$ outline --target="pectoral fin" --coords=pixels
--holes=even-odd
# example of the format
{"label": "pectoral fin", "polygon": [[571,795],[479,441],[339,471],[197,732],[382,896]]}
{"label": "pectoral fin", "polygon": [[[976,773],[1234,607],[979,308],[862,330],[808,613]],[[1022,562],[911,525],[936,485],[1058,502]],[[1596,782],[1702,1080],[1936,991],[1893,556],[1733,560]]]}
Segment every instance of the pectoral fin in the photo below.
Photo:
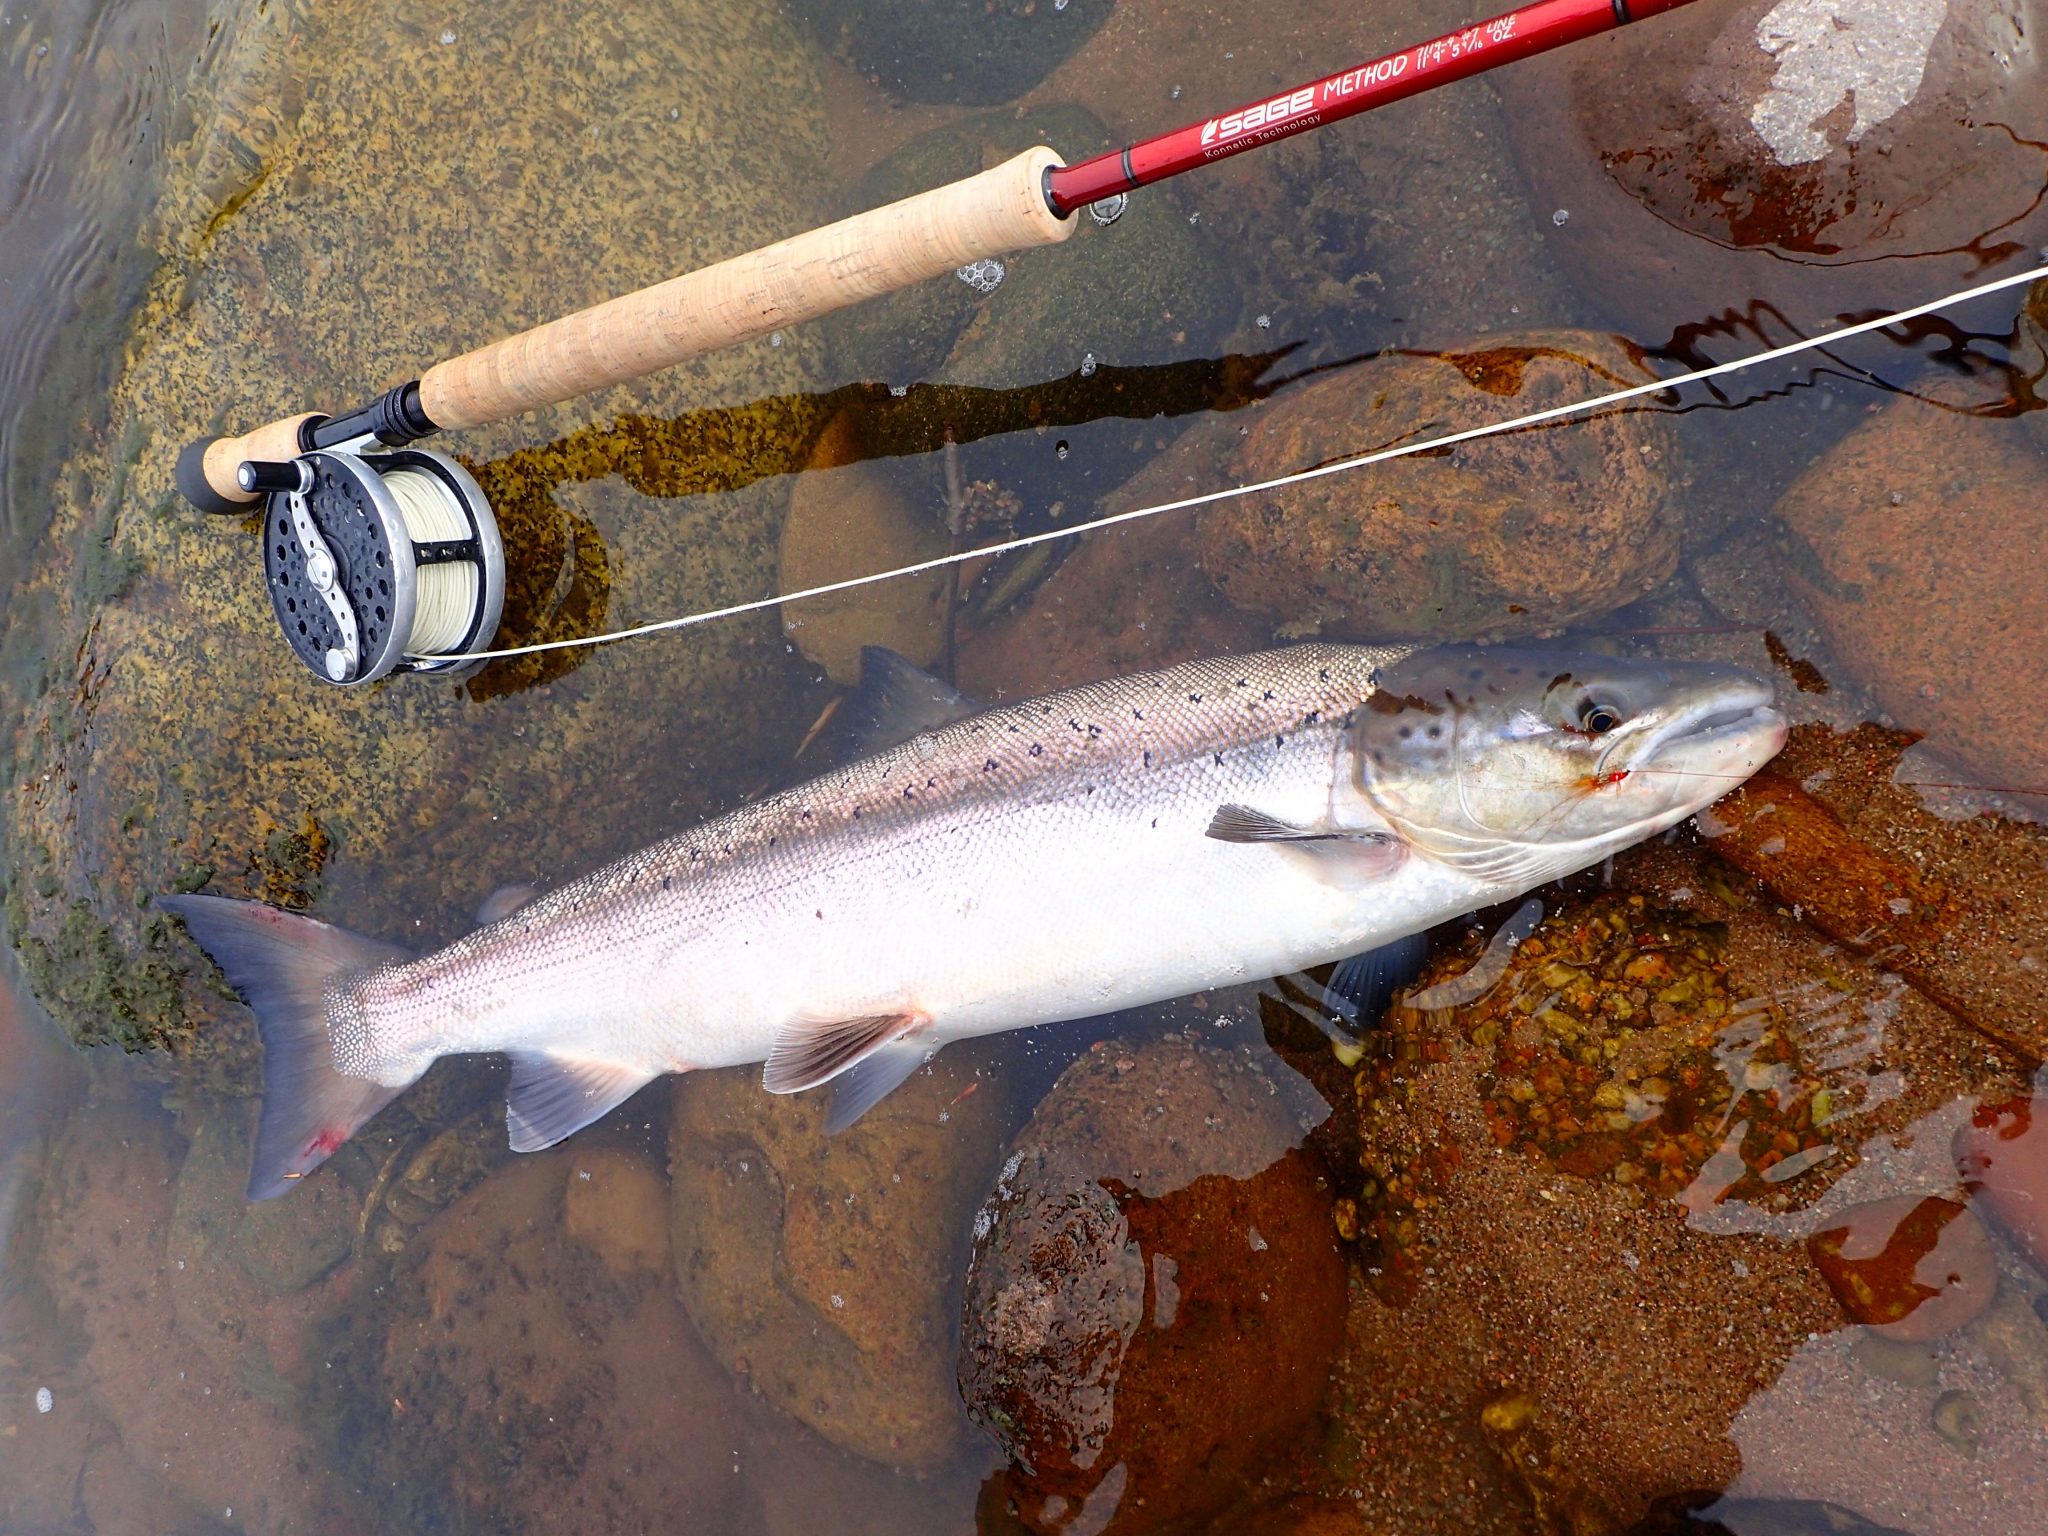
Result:
{"label": "pectoral fin", "polygon": [[517,1152],[537,1151],[553,1145],[595,1121],[626,1100],[658,1074],[612,1062],[568,1057],[540,1052],[512,1052],[512,1076],[505,1096],[510,1147]]}
{"label": "pectoral fin", "polygon": [[1332,828],[1289,823],[1244,804],[1228,803],[1216,808],[1205,835],[1218,841],[1249,844],[1268,843],[1279,844],[1328,861],[1332,875],[1339,871],[1353,879],[1375,878],[1396,869],[1407,854],[1406,844],[1391,832]]}
{"label": "pectoral fin", "polygon": [[798,1019],[779,1030],[764,1066],[763,1087],[774,1093],[794,1093],[828,1081],[927,1024],[924,1014],[907,1011],[842,1019]]}

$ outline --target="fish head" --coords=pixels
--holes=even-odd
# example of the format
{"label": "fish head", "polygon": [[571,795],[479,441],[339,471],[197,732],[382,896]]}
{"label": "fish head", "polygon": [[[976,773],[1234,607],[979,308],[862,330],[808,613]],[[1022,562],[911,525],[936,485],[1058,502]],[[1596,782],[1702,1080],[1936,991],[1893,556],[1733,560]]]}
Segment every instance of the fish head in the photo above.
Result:
{"label": "fish head", "polygon": [[1612,852],[1673,825],[1732,790],[1781,749],[1787,733],[1770,684],[1734,667],[1531,649],[1441,646],[1418,651],[1377,671],[1374,692],[1355,716],[1351,757],[1359,790],[1416,854],[1522,890],[1596,862]]}

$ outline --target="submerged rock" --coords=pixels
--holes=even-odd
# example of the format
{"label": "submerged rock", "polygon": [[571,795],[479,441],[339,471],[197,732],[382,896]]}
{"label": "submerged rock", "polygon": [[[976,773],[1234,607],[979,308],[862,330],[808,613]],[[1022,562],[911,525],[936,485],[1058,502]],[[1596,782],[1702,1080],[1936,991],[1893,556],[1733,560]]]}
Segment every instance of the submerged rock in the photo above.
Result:
{"label": "submerged rock", "polygon": [[1852,1319],[1907,1342],[1926,1342],[1956,1331],[1982,1313],[1997,1289],[1998,1263],[1982,1224],[1961,1203],[1936,1195],[1903,1195],[1850,1207],[1807,1241],[1810,1255]]}
{"label": "submerged rock", "polygon": [[888,1465],[932,1469],[958,1449],[964,1427],[950,1377],[954,1285],[973,1200],[985,1186],[1006,1127],[1003,1093],[956,1049],[915,1075],[847,1131],[827,1137],[828,1094],[770,1095],[752,1070],[692,1073],[679,1082],[670,1134],[671,1238],[683,1303],[713,1353],[766,1399],[848,1451]]}
{"label": "submerged rock", "polygon": [[1954,1138],[1954,1157],[1971,1196],[2044,1277],[2048,1277],[2048,1104],[2036,1093],[1980,1104]]}
{"label": "submerged rock", "polygon": [[857,67],[893,94],[912,101],[989,105],[1021,95],[1091,37],[1111,13],[1115,0],[799,0],[793,9]]}
{"label": "submerged rock", "polygon": [[[1232,602],[1294,627],[1378,638],[1463,639],[1533,633],[1606,612],[1657,587],[1677,566],[1680,517],[1670,486],[1675,438],[1656,415],[1617,412],[1393,461],[1211,506],[1198,513],[1198,547],[1205,571]],[[1261,480],[1382,447],[1502,420],[1650,379],[1640,355],[1613,338],[1574,331],[1508,334],[1440,355],[1386,355],[1295,390],[1259,407],[1248,437],[1227,463],[1227,482]]]}
{"label": "submerged rock", "polygon": [[[220,105],[174,161],[155,279],[102,434],[68,467],[37,559],[10,597],[0,667],[6,718],[7,921],[36,994],[77,1038],[140,1046],[192,1040],[194,1022],[221,1015],[196,951],[167,934],[148,897],[177,887],[308,903],[356,928],[387,934],[459,921],[492,885],[575,872],[765,776],[804,719],[805,672],[766,614],[595,659],[489,668],[465,686],[403,678],[345,692],[310,677],[280,643],[245,520],[201,517],[173,495],[171,462],[192,438],[316,405],[344,409],[443,356],[807,225],[823,200],[815,59],[774,7],[694,0],[682,22],[670,6],[459,4],[426,14],[345,1],[335,6],[255,8],[230,21],[219,44]],[[709,356],[643,383],[438,444],[472,459],[502,521],[510,566],[503,642],[572,633],[766,592],[774,578],[778,490],[758,481],[794,468],[813,424],[787,399],[727,415],[700,495],[657,505],[610,477],[555,495],[591,465],[526,447],[628,406],[671,412],[798,391],[814,376],[814,344],[797,335]],[[256,142],[259,174],[213,190],[242,104],[289,102]],[[761,135],[728,108],[735,94],[789,99],[775,135]]]}
{"label": "submerged rock", "polygon": [[[777,591],[786,594],[873,572],[914,564],[947,553],[949,542],[940,520],[913,504],[884,465],[869,462],[856,413],[847,410],[829,423],[802,474],[794,478],[780,542]],[[781,611],[785,634],[836,683],[849,686],[858,680],[862,647],[883,645],[925,668],[942,652],[945,635],[946,573],[937,572],[785,605]]]}
{"label": "submerged rock", "polygon": [[1844,662],[1900,725],[1926,736],[1929,745],[1992,787],[2048,788],[2048,655],[2036,640],[2048,627],[2048,590],[2035,560],[2014,557],[2036,539],[2048,450],[2008,420],[1973,416],[1937,388],[1932,399],[1899,398],[1849,435],[1796,482],[1776,507],[1792,586]]}
{"label": "submerged rock", "polygon": [[1594,300],[1645,341],[1667,336],[1679,323],[1732,308],[1808,331],[1843,310],[1865,311],[1920,301],[1969,282],[1988,263],[2041,244],[2048,216],[2040,201],[2040,143],[2048,134],[2048,105],[2019,4],[2002,0],[1750,0],[1736,7],[1689,11],[1532,61],[1500,76],[1518,157],[1544,214],[1555,210],[1549,243]]}
{"label": "submerged rock", "polygon": [[1301,1433],[1319,1406],[1342,1325],[1346,1281],[1331,1222],[1329,1186],[1298,1148],[1302,1127],[1271,1079],[1244,1058],[1171,1037],[1139,1047],[1100,1043],[1065,1072],[1015,1142],[996,1189],[978,1217],[958,1377],[971,1416],[994,1436],[1014,1465],[1002,1496],[1031,1530],[1142,1531],[1178,1528],[1242,1496],[1260,1465]]}
{"label": "submerged rock", "polygon": [[[338,1331],[323,1401],[347,1432],[343,1444],[382,1528],[591,1532],[675,1526],[711,1530],[734,1528],[739,1498],[729,1438],[714,1431],[733,1413],[732,1386],[699,1342],[670,1287],[665,1266],[616,1267],[564,1236],[565,1183],[576,1179],[580,1155],[572,1149],[521,1160],[450,1208],[427,1230],[418,1256],[387,1280],[375,1331],[356,1320]],[[615,1174],[614,1158],[580,1171]]]}

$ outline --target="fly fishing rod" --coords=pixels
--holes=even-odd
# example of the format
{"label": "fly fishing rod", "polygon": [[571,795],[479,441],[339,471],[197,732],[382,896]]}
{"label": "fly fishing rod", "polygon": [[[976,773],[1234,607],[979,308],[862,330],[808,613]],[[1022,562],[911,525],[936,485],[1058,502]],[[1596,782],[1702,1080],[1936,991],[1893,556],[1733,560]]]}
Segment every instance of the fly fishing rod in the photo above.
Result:
{"label": "fly fishing rod", "polygon": [[1068,239],[1084,207],[1101,223],[1114,222],[1130,192],[1193,169],[1691,2],[1687,0],[1537,0],[1518,9],[1071,166],[1042,145],[979,174],[624,295],[437,364],[352,412],[290,415],[240,435],[194,441],[178,457],[177,488],[202,511],[249,516],[262,504],[264,567],[274,610],[292,651],[317,675],[339,686],[361,686],[401,669],[459,677],[482,662],[465,654],[487,645],[500,619],[506,574],[497,523],[478,485],[452,458],[409,446],[444,430],[481,426],[654,373],[684,361],[991,258]]}

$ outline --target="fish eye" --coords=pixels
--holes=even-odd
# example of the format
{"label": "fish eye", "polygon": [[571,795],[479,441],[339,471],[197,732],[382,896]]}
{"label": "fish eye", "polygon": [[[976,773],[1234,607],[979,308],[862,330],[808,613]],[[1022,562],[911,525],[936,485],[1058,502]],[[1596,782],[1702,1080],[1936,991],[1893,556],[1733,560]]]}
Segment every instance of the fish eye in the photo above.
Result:
{"label": "fish eye", "polygon": [[1581,704],[1578,713],[1578,727],[1590,735],[1604,735],[1619,727],[1623,721],[1622,713],[1617,706],[1602,700],[1589,698]]}

